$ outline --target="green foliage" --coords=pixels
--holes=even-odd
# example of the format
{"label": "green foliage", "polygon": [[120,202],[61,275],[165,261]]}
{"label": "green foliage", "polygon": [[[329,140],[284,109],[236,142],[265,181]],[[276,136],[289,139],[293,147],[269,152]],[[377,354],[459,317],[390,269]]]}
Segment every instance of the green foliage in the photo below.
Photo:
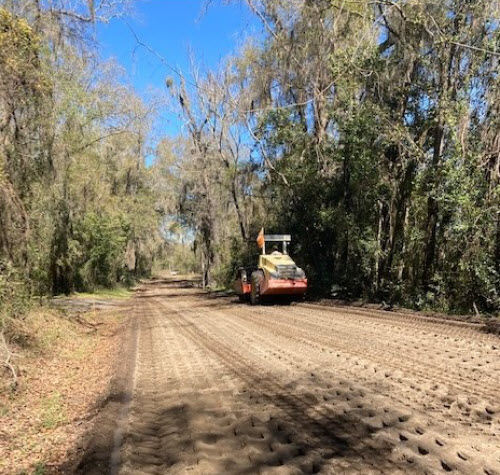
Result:
{"label": "green foliage", "polygon": [[14,268],[11,264],[0,261],[0,331],[7,326],[7,320],[10,318],[16,318],[22,316],[31,305],[29,289],[29,283],[26,278],[18,269]]}
{"label": "green foliage", "polygon": [[91,212],[85,216],[81,223],[77,223],[75,235],[78,247],[73,253],[81,255],[80,265],[77,266],[81,288],[94,290],[95,286],[110,287],[116,282],[123,281],[125,268],[123,257],[125,253],[130,227],[119,217],[95,214]]}
{"label": "green foliage", "polygon": [[200,271],[200,267],[198,259],[193,251],[192,244],[186,244],[182,243],[170,242],[165,247],[162,253],[158,257],[155,262],[155,270],[159,271],[163,270],[174,271],[182,274],[197,273]]}
{"label": "green foliage", "polygon": [[[267,34],[259,49],[250,43],[236,63],[238,79],[248,85],[252,114],[244,118],[253,128],[254,145],[262,168],[259,192],[267,198],[261,224],[294,234],[293,254],[309,276],[311,293],[370,299],[447,312],[498,311],[500,307],[500,182],[498,149],[500,124],[498,60],[500,7],[484,0],[473,2],[461,0],[439,3],[426,0],[380,5],[376,13],[368,6],[319,0],[301,6],[283,2],[277,10],[272,2],[260,2]],[[220,265],[223,276],[229,276],[244,259],[244,244],[231,245],[230,257],[224,256]]]}
{"label": "green foliage", "polygon": [[61,394],[56,392],[51,395],[47,397],[42,401],[41,414],[41,424],[44,429],[54,429],[59,425],[67,421],[67,417],[63,407]]}
{"label": "green foliage", "polygon": [[10,88],[19,87],[23,89],[23,93],[39,93],[45,91],[49,85],[49,80],[43,72],[40,67],[41,42],[40,38],[33,30],[26,19],[22,18],[17,18],[5,9],[0,6],[0,72],[3,82],[7,82]]}
{"label": "green foliage", "polygon": [[214,279],[218,284],[227,288],[232,288],[238,267],[247,267],[256,266],[258,261],[259,250],[255,240],[251,240],[250,242],[244,242],[236,236],[233,236],[230,240],[230,245],[228,257],[222,261],[221,265],[215,270]]}
{"label": "green foliage", "polygon": [[[204,284],[229,284],[238,266],[255,264],[258,253],[252,242],[261,226],[294,235],[292,254],[309,276],[311,293],[375,300],[453,312],[496,311],[500,308],[500,170],[498,151],[500,123],[500,93],[497,55],[500,42],[499,7],[488,0],[437,2],[428,0],[372,5],[326,0],[307,2],[274,2],[260,1],[266,34],[259,45],[249,44],[238,58],[229,59],[221,71],[198,76],[196,89],[167,80],[167,89],[177,98],[188,125],[186,136],[158,144],[154,167],[145,168],[150,112],[120,78],[116,65],[82,60],[86,27],[80,24],[83,38],[65,38],[67,17],[39,12],[51,27],[50,33],[39,28],[43,22],[15,17],[16,7],[0,8],[0,110],[6,113],[1,119],[0,165],[0,303],[8,314],[20,314],[30,294],[63,293],[129,283],[151,272],[155,261],[179,272],[202,271]],[[189,229],[189,244],[184,244],[177,229],[166,229],[166,215],[177,225]]]}
{"label": "green foliage", "polygon": [[44,475],[48,472],[46,470],[46,466],[43,462],[39,462],[35,465],[34,474],[35,475]]}
{"label": "green foliage", "polygon": [[77,292],[75,295],[79,298],[88,298],[93,299],[97,297],[117,299],[128,299],[133,295],[132,291],[124,287],[116,286],[117,287],[102,289],[97,289],[91,293]]}
{"label": "green foliage", "polygon": [[[151,172],[145,166],[151,111],[121,79],[121,71],[113,64],[98,61],[87,48],[87,24],[83,22],[77,36],[67,37],[70,17],[58,15],[44,4],[34,9],[4,2],[5,8],[0,8],[0,149],[0,303],[2,316],[19,316],[32,295],[56,294],[129,284],[142,276],[149,275],[156,255],[164,242],[159,233],[162,213],[154,210],[155,200]],[[26,18],[16,17],[17,11],[26,14]]]}

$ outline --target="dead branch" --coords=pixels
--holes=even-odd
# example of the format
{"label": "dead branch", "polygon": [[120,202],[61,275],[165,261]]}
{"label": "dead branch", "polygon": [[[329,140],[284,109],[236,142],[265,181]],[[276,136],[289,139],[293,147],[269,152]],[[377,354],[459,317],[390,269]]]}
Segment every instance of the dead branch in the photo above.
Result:
{"label": "dead branch", "polygon": [[92,329],[92,331],[97,331],[97,327],[103,324],[103,322],[99,322],[93,323],[85,319],[81,314],[77,314],[74,318],[75,321],[81,325]]}
{"label": "dead branch", "polygon": [[11,386],[14,392],[18,386],[18,378],[17,373],[14,367],[11,362],[11,359],[13,355],[8,346],[3,332],[0,332],[0,343],[4,353],[5,353],[5,360],[1,362],[2,366],[6,368],[11,372],[13,380]]}
{"label": "dead branch", "polygon": [[254,140],[258,143],[262,156],[267,167],[278,175],[284,184],[288,187],[290,187],[290,184],[287,179],[285,175],[276,169],[272,162],[267,155],[266,151],[262,142],[256,135],[250,124],[248,117],[247,116],[246,121],[247,129]]}

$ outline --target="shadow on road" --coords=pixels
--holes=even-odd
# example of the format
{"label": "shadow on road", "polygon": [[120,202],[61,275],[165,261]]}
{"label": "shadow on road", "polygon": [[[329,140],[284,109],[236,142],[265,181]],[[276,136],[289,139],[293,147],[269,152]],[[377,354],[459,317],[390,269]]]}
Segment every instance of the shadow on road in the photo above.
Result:
{"label": "shadow on road", "polygon": [[358,401],[351,410],[334,411],[336,403],[345,403],[345,392],[338,396],[335,391],[311,392],[298,392],[292,389],[305,381],[297,381],[285,388],[268,391],[276,382],[266,379],[253,379],[250,387],[235,395],[229,392],[193,393],[174,398],[165,395],[163,402],[140,394],[132,418],[138,424],[132,424],[127,442],[134,470],[138,472],[163,473],[168,469],[175,471],[183,468],[196,467],[203,473],[222,473],[253,474],[272,467],[281,467],[288,473],[317,473],[325,466],[362,473],[367,466],[389,471],[399,468],[407,473],[411,472],[411,462],[405,460],[399,467],[388,460],[392,447],[388,442],[376,441],[373,435],[383,427],[366,421],[378,416],[390,419],[389,414],[380,408],[367,406]]}

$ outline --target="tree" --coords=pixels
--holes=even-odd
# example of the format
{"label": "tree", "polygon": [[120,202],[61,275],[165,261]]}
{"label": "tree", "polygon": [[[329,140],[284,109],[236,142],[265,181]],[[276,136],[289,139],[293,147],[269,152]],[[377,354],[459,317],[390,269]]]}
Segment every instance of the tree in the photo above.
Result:
{"label": "tree", "polygon": [[3,276],[17,276],[14,285],[39,294],[67,292],[128,282],[151,271],[155,254],[162,243],[160,232],[161,214],[154,209],[151,172],[145,166],[150,126],[156,107],[154,103],[146,105],[120,79],[121,71],[115,64],[102,62],[92,52],[92,22],[107,20],[122,13],[126,2],[76,3],[70,8],[66,2],[44,2],[25,0],[21,2],[5,1],[0,9],[0,213],[0,281],[2,286],[11,285]]}

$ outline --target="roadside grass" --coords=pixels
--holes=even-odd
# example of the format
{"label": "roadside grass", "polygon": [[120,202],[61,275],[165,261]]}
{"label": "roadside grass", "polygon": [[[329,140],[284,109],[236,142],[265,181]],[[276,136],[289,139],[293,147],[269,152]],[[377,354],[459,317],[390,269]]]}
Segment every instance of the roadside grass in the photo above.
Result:
{"label": "roadside grass", "polygon": [[35,467],[34,466],[34,470],[33,474],[36,475],[44,475],[48,472],[46,472],[46,468],[44,463],[37,463]]}
{"label": "roadside grass", "polygon": [[62,398],[60,392],[56,392],[51,395],[43,399],[41,403],[41,425],[46,429],[54,429],[59,425],[67,422],[66,412]]}
{"label": "roadside grass", "polygon": [[[0,473],[31,474],[53,473],[55,468],[65,459],[67,453],[91,424],[96,402],[107,392],[113,373],[113,367],[120,342],[120,325],[127,312],[126,308],[102,310],[81,315],[77,318],[62,311],[46,307],[33,309],[21,318],[10,321],[6,333],[9,348],[13,355],[12,363],[16,369],[18,381],[17,387],[13,389],[11,375],[0,367]],[[122,291],[118,291],[123,296],[127,295]]]}
{"label": "roadside grass", "polygon": [[91,292],[74,292],[68,296],[63,294],[52,297],[51,300],[55,301],[64,300],[80,299],[84,300],[101,299],[118,299],[122,300],[130,298],[133,294],[132,289],[121,286],[111,288],[98,288]]}
{"label": "roadside grass", "polygon": [[77,298],[91,299],[94,298],[102,298],[125,299],[132,297],[132,291],[124,287],[117,287],[110,289],[97,289],[93,292],[78,292],[73,295]]}

